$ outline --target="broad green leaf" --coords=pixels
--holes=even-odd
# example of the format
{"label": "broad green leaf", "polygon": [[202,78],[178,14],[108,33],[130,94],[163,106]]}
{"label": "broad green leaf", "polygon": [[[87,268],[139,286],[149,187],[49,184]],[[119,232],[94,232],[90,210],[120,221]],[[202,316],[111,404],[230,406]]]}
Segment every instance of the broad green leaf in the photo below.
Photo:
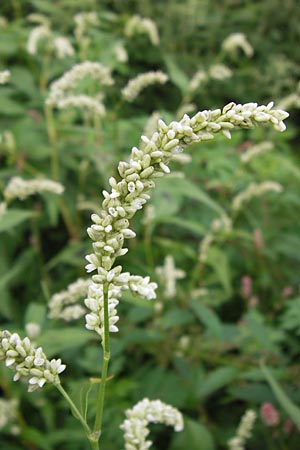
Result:
{"label": "broad green leaf", "polygon": [[180,90],[183,95],[187,92],[189,84],[189,80],[185,73],[182,71],[171,55],[166,55],[165,58],[165,62],[168,70],[168,74],[170,78],[173,82]]}
{"label": "broad green leaf", "polygon": [[58,354],[63,351],[86,344],[91,338],[91,334],[82,327],[72,327],[74,328],[54,329],[48,330],[44,332],[42,336],[38,340],[38,345],[42,346],[48,358]]}
{"label": "broad green leaf", "polygon": [[158,217],[154,219],[155,223],[163,223],[172,224],[187,230],[199,236],[204,236],[202,235],[206,232],[206,228],[199,223],[194,221],[178,218],[180,217],[162,217],[158,216]]}
{"label": "broad green leaf", "polygon": [[265,323],[265,319],[258,312],[253,310],[254,311],[249,312],[245,317],[247,328],[250,333],[253,340],[256,341],[260,349],[265,349],[273,353],[278,353],[278,349],[275,342],[280,339],[281,335],[281,330],[272,329]]}
{"label": "broad green leaf", "polygon": [[298,428],[300,425],[300,408],[291,401],[279,384],[273,376],[270,370],[261,362],[261,369],[272,390],[278,401],[282,407],[290,417]]}
{"label": "broad green leaf", "polygon": [[30,427],[26,427],[22,432],[21,437],[26,441],[36,445],[39,449],[44,450],[52,450],[53,448],[52,446],[45,437],[44,433],[35,428]]}
{"label": "broad green leaf", "polygon": [[8,209],[0,218],[0,232],[9,231],[14,227],[32,217],[36,214],[35,212],[16,209]]}
{"label": "broad green leaf", "polygon": [[203,304],[196,300],[191,300],[190,305],[193,311],[197,317],[207,328],[207,332],[217,339],[222,341],[223,334],[223,330],[222,323],[216,313]]}
{"label": "broad green leaf", "polygon": [[182,450],[186,448],[189,450],[215,450],[215,444],[212,435],[208,429],[202,424],[191,419],[184,418],[184,430],[174,436],[170,450]]}
{"label": "broad green leaf", "polygon": [[178,308],[173,308],[173,309],[164,314],[162,318],[161,318],[159,322],[161,327],[164,329],[170,329],[177,326],[183,326],[188,324],[192,322],[193,320],[193,316],[189,311],[180,309]]}
{"label": "broad green leaf", "polygon": [[219,214],[224,214],[223,208],[215,201],[204,191],[196,184],[189,180],[184,178],[167,177],[160,179],[157,183],[157,187],[156,191],[163,188],[175,194],[187,197],[200,202],[204,204]]}
{"label": "broad green leaf", "polygon": [[199,399],[203,400],[218,390],[222,388],[230,383],[237,377],[238,373],[237,369],[230,367],[222,367],[215,370],[208,375],[199,385],[195,394]]}
{"label": "broad green leaf", "polygon": [[26,324],[32,322],[39,324],[42,328],[42,326],[45,320],[46,316],[47,309],[45,305],[36,303],[30,303],[27,308],[26,310],[24,322]]}

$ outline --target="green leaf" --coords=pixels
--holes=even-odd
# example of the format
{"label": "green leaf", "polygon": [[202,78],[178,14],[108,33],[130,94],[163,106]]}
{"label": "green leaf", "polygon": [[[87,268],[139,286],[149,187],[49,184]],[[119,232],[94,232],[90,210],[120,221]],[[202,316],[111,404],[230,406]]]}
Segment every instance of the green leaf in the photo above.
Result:
{"label": "green leaf", "polygon": [[159,322],[161,327],[164,329],[169,329],[178,326],[183,326],[188,324],[192,322],[193,320],[193,315],[188,311],[183,310],[179,308],[173,308],[173,309],[169,311],[161,318]]}
{"label": "green leaf", "polygon": [[165,62],[168,70],[168,74],[170,78],[173,82],[180,90],[183,95],[187,92],[189,84],[189,80],[185,73],[183,72],[174,60],[172,56],[168,55],[166,56],[165,57]]}
{"label": "green leaf", "polygon": [[237,369],[230,367],[221,367],[210,373],[199,385],[195,394],[199,399],[203,400],[218,390],[222,388],[233,381],[236,377],[238,373]]}
{"label": "green leaf", "polygon": [[184,418],[184,430],[176,435],[173,439],[172,444],[170,450],[182,450],[186,448],[190,450],[215,450],[215,444],[212,435],[206,427],[202,424],[191,419]]}
{"label": "green leaf", "polygon": [[45,434],[41,432],[35,428],[30,427],[26,427],[22,432],[22,438],[26,441],[30,442],[38,446],[39,449],[44,450],[52,450],[52,445],[50,445],[45,437]]}
{"label": "green leaf", "polygon": [[258,312],[253,310],[246,314],[245,319],[247,326],[252,338],[257,342],[260,349],[265,349],[273,353],[279,353],[274,341],[281,339],[281,329],[273,329],[266,324],[263,316]]}
{"label": "green leaf", "polygon": [[45,305],[36,303],[30,303],[27,308],[26,310],[24,322],[25,324],[31,322],[33,322],[38,324],[42,327],[46,317],[46,309],[47,309]]}
{"label": "green leaf", "polygon": [[231,278],[230,267],[227,254],[225,252],[214,246],[209,248],[207,263],[213,268],[216,275],[218,279],[222,285],[228,297],[230,297],[232,293]]}
{"label": "green leaf", "polygon": [[91,335],[84,328],[78,327],[74,327],[72,328],[68,328],[52,330],[48,330],[44,332],[42,336],[38,340],[38,345],[42,346],[48,358],[60,353],[62,351],[81,346],[87,343],[91,339]]}
{"label": "green leaf", "polygon": [[8,209],[0,218],[0,232],[8,231],[12,228],[16,226],[30,218],[37,214],[36,213],[31,211],[27,211],[16,209]]}
{"label": "green leaf", "polygon": [[272,390],[278,401],[282,407],[290,417],[298,428],[300,425],[300,408],[291,401],[279,384],[273,376],[270,370],[262,363],[260,365],[262,371]]}
{"label": "green leaf", "polygon": [[81,388],[80,391],[80,411],[83,417],[87,420],[87,416],[89,400],[89,396],[92,388],[93,387],[91,382],[89,381],[83,383]]}
{"label": "green leaf", "polygon": [[157,187],[156,191],[160,189],[163,189],[172,193],[190,198],[204,204],[219,214],[224,214],[223,208],[215,201],[204,191],[196,184],[192,182],[187,179],[183,178],[166,177],[161,179],[157,181]]}
{"label": "green leaf", "polygon": [[163,223],[172,224],[185,229],[191,232],[196,235],[201,236],[206,233],[206,228],[197,222],[185,219],[182,219],[178,217],[164,217],[158,216],[158,217],[154,219],[155,223]]}
{"label": "green leaf", "polygon": [[222,323],[216,313],[212,310],[207,307],[196,300],[191,300],[190,305],[197,318],[206,326],[208,333],[217,339],[222,341],[223,335],[223,330]]}

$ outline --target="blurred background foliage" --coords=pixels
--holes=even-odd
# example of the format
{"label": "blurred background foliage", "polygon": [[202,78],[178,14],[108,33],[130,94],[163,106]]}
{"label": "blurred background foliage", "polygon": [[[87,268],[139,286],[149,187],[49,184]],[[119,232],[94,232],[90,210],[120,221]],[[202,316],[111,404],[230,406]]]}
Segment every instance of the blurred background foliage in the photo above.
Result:
{"label": "blurred background foliage", "polygon": [[[230,101],[267,103],[272,100],[290,112],[287,131],[279,134],[268,128],[234,132],[231,140],[219,137],[188,149],[191,160],[172,162],[173,174],[158,182],[149,206],[133,219],[137,237],[122,263],[124,269],[159,282],[158,299],[150,304],[125,294],[119,307],[120,332],[112,337],[112,358],[104,418],[103,450],[122,448],[122,435],[119,426],[123,419],[123,411],[144,397],[159,398],[179,408],[185,416],[185,431],[175,436],[165,427],[153,426],[154,449],[225,450],[244,411],[250,407],[259,413],[264,402],[272,403],[279,413],[279,422],[271,428],[259,414],[248,449],[298,449],[299,423],[289,401],[299,405],[300,302],[299,289],[300,240],[298,219],[300,212],[299,184],[300,178],[299,147],[300,7],[297,1],[187,0],[148,1],[2,0],[0,7],[0,70],[11,70],[11,82],[0,87],[0,188],[2,192],[12,176],[57,178],[66,187],[62,197],[46,194],[13,201],[0,219],[0,314],[2,326],[25,336],[26,324],[35,322],[41,330],[35,341],[43,347],[49,358],[59,355],[68,366],[62,381],[79,402],[88,385],[88,379],[100,374],[100,345],[96,335],[84,329],[84,319],[68,323],[47,318],[47,305],[52,295],[84,275],[84,255],[91,252],[91,245],[86,233],[91,213],[99,210],[102,189],[107,188],[109,176],[115,176],[118,161],[127,159],[132,145],[138,146],[151,114],[156,113],[167,122],[178,118],[194,104],[195,111],[220,107]],[[12,382],[10,373],[2,366],[0,370],[1,396],[6,399],[18,398],[18,412],[14,420],[1,426],[1,446],[7,450],[79,450],[87,448],[83,434],[65,404],[50,387],[29,395],[24,386]],[[97,61],[111,68],[115,84],[105,88],[106,115],[96,124],[88,117],[75,110],[55,110],[53,117],[48,118],[44,105],[51,83],[74,65],[85,60]],[[37,24],[27,19],[30,14],[43,14],[49,19],[53,34],[67,36],[75,49],[75,55],[59,59],[43,40],[34,56],[26,50],[29,34]],[[150,70],[162,70],[170,76],[167,84],[150,86],[132,103],[125,102],[120,93],[130,78]],[[125,35],[125,25],[133,14],[151,18],[158,27],[160,45],[152,45],[147,34]],[[284,187],[281,193],[270,192],[243,203],[239,211],[233,208],[233,199],[251,184],[272,180]],[[98,24],[85,30],[86,45],[82,46],[74,34],[74,14],[91,11],[97,12]],[[167,255],[186,276],[177,279],[175,293],[168,296],[165,279],[156,269],[165,265]],[[243,33],[254,50],[250,58],[241,49],[228,53],[221,45],[231,33]],[[190,82],[197,71],[208,73],[215,64],[224,64],[231,74],[222,79],[210,76],[191,93]],[[272,142],[272,149],[244,163],[242,156],[260,142]],[[114,50],[120,44],[129,56],[127,61],[119,61]],[[96,95],[95,85],[87,83],[81,86],[83,92]],[[208,236],[213,236],[202,261],[198,257]],[[59,171],[55,173],[53,160],[54,148],[58,155]],[[262,359],[268,368],[266,373],[258,365]],[[229,218],[230,227],[223,226],[223,217]],[[91,403],[95,393],[93,387],[90,395]]]}

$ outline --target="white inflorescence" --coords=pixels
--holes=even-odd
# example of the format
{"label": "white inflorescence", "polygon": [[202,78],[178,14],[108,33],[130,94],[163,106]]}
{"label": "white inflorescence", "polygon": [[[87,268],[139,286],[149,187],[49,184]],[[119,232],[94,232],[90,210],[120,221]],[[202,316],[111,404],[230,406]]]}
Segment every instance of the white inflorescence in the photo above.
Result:
{"label": "white inflorescence", "polygon": [[232,70],[223,64],[215,64],[211,66],[210,67],[208,73],[210,78],[218,80],[221,80],[229,78],[232,76]]}
{"label": "white inflorescence", "polygon": [[126,86],[122,90],[122,95],[128,102],[132,102],[139,95],[142,90],[150,85],[157,83],[162,84],[166,83],[168,79],[167,75],[161,71],[152,71],[145,73],[141,74],[134,78],[130,80]]}
{"label": "white inflorescence", "polygon": [[29,36],[27,44],[27,52],[33,55],[37,54],[38,50],[38,46],[41,41],[44,41],[51,37],[52,34],[51,31],[47,25],[41,25],[32,29]]}
{"label": "white inflorescence", "polygon": [[93,98],[86,95],[74,94],[73,90],[75,89],[82,80],[89,77],[94,80],[100,85],[113,85],[113,80],[111,76],[110,69],[97,62],[86,61],[86,62],[76,65],[70,70],[65,73],[62,77],[51,84],[49,96],[46,100],[46,105],[55,106],[60,109],[70,107],[83,108],[97,115],[103,116],[105,112],[105,108],[101,100],[103,97],[99,95]]}
{"label": "white inflorescence", "polygon": [[0,71],[0,85],[2,84],[6,84],[10,79],[10,75],[11,75],[9,70],[3,70],[5,71]]}
{"label": "white inflorescence", "polygon": [[56,319],[60,318],[61,319],[68,321],[77,319],[81,317],[86,313],[86,309],[76,302],[84,299],[87,295],[89,286],[91,283],[90,279],[86,279],[79,278],[74,282],[69,285],[66,289],[60,292],[56,293],[51,297],[48,305],[49,309],[49,318]]}
{"label": "white inflorescence", "polygon": [[[230,139],[230,130],[237,128],[252,128],[261,122],[270,123],[277,131],[283,131],[285,127],[283,120],[289,116],[285,111],[272,109],[273,103],[259,106],[255,103],[250,103],[243,105],[231,102],[222,109],[199,112],[191,118],[187,114],[178,122],[171,122],[168,126],[160,119],[158,123],[158,129],[150,138],[142,136],[143,146],[139,149],[133,146],[129,162],[119,162],[118,169],[121,180],[117,181],[113,176],[109,180],[111,191],[103,191],[104,198],[100,214],[92,214],[91,218],[94,224],[86,230],[92,240],[94,253],[87,256],[88,264],[86,268],[88,272],[97,271],[97,275],[92,276],[92,280],[96,284],[108,286],[108,290],[116,285],[130,288],[148,299],[155,298],[156,283],[149,283],[149,278],[143,279],[139,277],[135,280],[129,273],[121,273],[123,267],[119,266],[112,269],[116,258],[127,253],[128,249],[123,247],[125,239],[134,238],[135,234],[129,227],[129,221],[147,202],[150,198],[150,193],[155,184],[153,179],[161,177],[170,172],[168,164],[173,157],[174,149],[214,138],[215,133],[220,132]],[[92,323],[88,322],[87,326],[92,327]]]}
{"label": "white inflorescence", "polygon": [[234,437],[228,441],[228,446],[229,450],[244,450],[245,446],[246,440],[250,438],[256,417],[256,413],[252,410],[247,410],[243,416],[241,420],[240,424]]}
{"label": "white inflorescence", "polygon": [[27,336],[31,339],[35,339],[38,338],[41,332],[41,328],[39,324],[35,322],[28,322],[27,324],[26,322],[25,328]]}
{"label": "white inflorescence", "polygon": [[28,337],[24,337],[23,341],[17,333],[11,334],[9,331],[5,330],[0,332],[0,360],[5,360],[6,366],[15,371],[14,380],[15,381],[22,379],[26,380],[29,385],[28,391],[31,392],[44,386],[45,382],[56,385],[60,384],[59,374],[64,371],[66,366],[62,364],[60,359],[56,360],[57,359],[48,360],[41,347],[35,348],[31,343]]}
{"label": "white inflorescence", "polygon": [[18,400],[14,399],[9,400],[2,398],[0,398],[0,429],[1,431],[4,427],[12,422],[17,419],[18,411],[17,413],[18,407]]}
{"label": "white inflorescence", "polygon": [[177,409],[158,400],[150,400],[146,398],[137,404],[131,409],[125,411],[126,418],[120,427],[124,432],[125,446],[125,450],[148,450],[153,442],[145,440],[149,434],[148,423],[160,423],[174,427],[175,431],[178,432],[182,431],[184,427],[182,414]]}
{"label": "white inflorescence", "polygon": [[58,109],[67,109],[73,107],[73,108],[84,109],[89,111],[93,114],[97,115],[101,117],[105,115],[105,107],[103,103],[99,100],[97,98],[93,98],[86,95],[71,95],[61,99],[57,101],[56,105]]}
{"label": "white inflorescence", "polygon": [[73,47],[68,39],[64,37],[61,36],[59,37],[54,38],[53,43],[54,48],[56,54],[59,59],[62,59],[69,56],[73,56],[75,52]]}
{"label": "white inflorescence", "polygon": [[[151,299],[155,298],[155,289],[158,287],[156,283],[150,282],[150,278],[131,275],[130,273],[126,272],[121,273],[122,267],[118,266],[107,273],[106,271],[98,269],[98,273],[102,273],[102,275],[96,275],[92,278],[98,282],[89,285],[88,296],[85,300],[85,304],[90,311],[90,313],[85,316],[86,320],[86,328],[95,331],[103,338],[104,332],[104,298],[103,287],[105,282],[109,283],[108,286],[108,304],[109,326],[109,332],[115,332],[119,331],[116,325],[119,319],[116,308],[118,304],[122,289],[130,290],[143,298],[151,300]],[[92,260],[94,255],[87,255],[88,262]],[[90,263],[86,267],[94,265]]]}
{"label": "white inflorescence", "polygon": [[81,40],[84,34],[89,27],[92,26],[98,25],[99,23],[98,17],[96,12],[81,12],[83,13],[79,13],[74,16],[74,20],[76,24],[75,33],[76,38],[79,42]]}
{"label": "white inflorescence", "polygon": [[222,45],[222,49],[226,52],[230,54],[236,54],[238,49],[241,49],[247,57],[252,57],[254,52],[252,47],[247,40],[246,36],[242,33],[232,33],[223,41]]}
{"label": "white inflorescence", "polygon": [[41,179],[25,180],[19,177],[13,177],[9,182],[7,186],[4,191],[4,199],[8,202],[16,198],[23,200],[29,196],[33,195],[37,193],[48,192],[54,193],[59,195],[63,193],[64,189],[63,185],[57,182],[51,180],[45,179]]}
{"label": "white inflorescence", "polygon": [[161,279],[165,286],[164,294],[166,298],[173,298],[176,294],[176,281],[185,277],[186,273],[182,270],[176,268],[173,257],[170,254],[165,257],[164,265],[155,269],[157,274]]}
{"label": "white inflorescence", "polygon": [[237,211],[242,207],[244,203],[248,201],[254,197],[258,197],[262,195],[267,192],[271,192],[282,193],[283,189],[282,185],[276,182],[272,181],[264,181],[266,182],[259,183],[251,182],[245,190],[240,193],[233,199],[232,206],[233,210]]}
{"label": "white inflorescence", "polygon": [[128,56],[127,52],[125,48],[121,42],[120,42],[116,44],[113,50],[116,60],[120,62],[124,63],[128,61]]}
{"label": "white inflorescence", "polygon": [[205,235],[200,244],[199,249],[199,254],[198,258],[200,262],[204,263],[207,261],[209,250],[212,244],[215,240],[219,232],[229,233],[232,228],[232,222],[230,218],[224,213],[223,213],[219,219],[215,219],[212,223],[209,232]]}
{"label": "white inflorescence", "polygon": [[240,158],[242,162],[246,164],[247,163],[251,160],[257,156],[265,153],[273,149],[274,148],[274,144],[273,143],[269,141],[265,141],[251,147],[244,153],[242,154]]}
{"label": "white inflorescence", "polygon": [[156,24],[151,19],[147,18],[143,18],[138,15],[134,15],[127,21],[124,32],[126,36],[131,37],[137,34],[147,34],[151,42],[154,46],[158,46],[160,41],[158,32]]}
{"label": "white inflorescence", "polygon": [[192,78],[189,84],[189,89],[192,91],[196,91],[201,85],[207,81],[209,77],[208,76],[206,72],[203,70],[201,69],[197,71]]}

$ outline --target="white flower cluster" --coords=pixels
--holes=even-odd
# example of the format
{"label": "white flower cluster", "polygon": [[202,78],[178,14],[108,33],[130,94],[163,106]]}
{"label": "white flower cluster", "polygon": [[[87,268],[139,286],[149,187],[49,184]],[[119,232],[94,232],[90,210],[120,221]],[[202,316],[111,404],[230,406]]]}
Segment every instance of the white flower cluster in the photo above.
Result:
{"label": "white flower cluster", "polygon": [[21,178],[16,176],[11,179],[8,184],[4,191],[4,196],[6,203],[16,198],[23,200],[32,195],[37,194],[35,193],[50,192],[59,195],[63,193],[64,189],[63,185],[57,182],[51,180],[45,179],[39,179],[25,180]]}
{"label": "white flower cluster", "polygon": [[26,18],[31,21],[39,23],[39,25],[32,29],[29,35],[26,48],[28,52],[32,55],[36,55],[38,53],[39,45],[41,41],[45,41],[47,44],[49,50],[53,50],[56,56],[60,59],[67,57],[73,56],[75,52],[73,47],[68,38],[61,36],[56,36],[51,29],[50,21],[47,17],[39,14],[31,14]]}
{"label": "white flower cluster", "polygon": [[116,60],[120,62],[125,63],[128,61],[128,55],[126,50],[124,46],[121,42],[118,42],[115,46],[113,50]]}
{"label": "white flower cluster", "polygon": [[0,218],[6,213],[7,209],[7,203],[5,202],[0,202]]}
{"label": "white flower cluster", "polygon": [[[103,285],[92,283],[89,288],[88,292],[88,296],[85,300],[85,304],[91,312],[85,316],[86,320],[86,328],[89,330],[93,330],[97,333],[103,338],[105,330],[104,329],[104,304]],[[120,318],[118,317],[116,307],[119,303],[118,297],[119,298],[121,294],[121,287],[110,284],[108,295],[108,305],[109,327],[109,332],[117,332],[118,330],[116,324]]]}
{"label": "white flower cluster", "polygon": [[3,29],[7,27],[8,23],[7,19],[3,16],[0,16],[0,29]]}
{"label": "white flower cluster", "polygon": [[0,360],[5,360],[6,366],[15,371],[14,380],[15,381],[22,379],[28,381],[29,386],[28,391],[31,392],[40,388],[46,383],[57,385],[60,384],[59,374],[64,371],[66,366],[62,364],[60,359],[56,360],[57,359],[48,360],[41,347],[35,348],[31,343],[28,337],[24,337],[23,341],[17,333],[11,334],[9,331],[5,330],[0,332]]}
{"label": "white flower cluster", "polygon": [[143,146],[139,149],[133,146],[129,163],[120,161],[118,169],[121,180],[117,181],[113,176],[109,180],[111,192],[103,191],[104,198],[100,214],[92,214],[91,218],[93,223],[87,230],[88,234],[92,240],[94,253],[87,256],[88,264],[86,268],[88,272],[97,270],[98,274],[91,277],[94,283],[102,285],[111,283],[119,285],[130,284],[132,289],[148,298],[155,298],[154,292],[156,285],[149,283],[149,279],[144,279],[145,286],[139,279],[134,284],[131,274],[121,274],[122,267],[118,266],[112,269],[116,258],[127,253],[128,249],[123,247],[125,239],[134,238],[135,234],[129,227],[129,221],[147,202],[150,198],[150,191],[155,186],[154,179],[161,177],[171,172],[168,165],[177,149],[193,143],[212,139],[217,132],[221,132],[230,139],[230,130],[234,128],[252,128],[260,122],[270,122],[276,130],[283,131],[285,127],[283,121],[289,114],[280,110],[272,110],[273,104],[259,106],[255,103],[242,104],[237,105],[232,102],[221,109],[199,112],[191,118],[187,114],[178,122],[172,122],[167,126],[161,119],[158,123],[158,129],[150,138],[142,136]]}
{"label": "white flower cluster", "polygon": [[232,75],[232,70],[225,65],[220,63],[218,64],[213,64],[209,69],[208,74],[210,78],[218,80],[223,80],[231,77]]}
{"label": "white flower cluster", "polygon": [[158,32],[156,24],[149,18],[143,18],[138,15],[134,15],[127,21],[124,32],[126,36],[131,37],[137,34],[147,34],[151,42],[154,46],[158,46],[160,41]]}
{"label": "white flower cluster", "polygon": [[[143,135],[144,135],[149,138],[150,138],[157,129],[159,119],[161,119],[161,116],[159,112],[157,111],[153,111],[151,115],[148,119],[146,123],[143,131]],[[143,141],[141,141],[140,144],[143,145]]]}
{"label": "white flower cluster", "polygon": [[220,64],[214,64],[210,66],[207,70],[200,69],[195,73],[190,81],[188,88],[189,94],[188,99],[196,91],[211,79],[218,80],[220,81],[232,77],[232,70],[223,64],[219,63]]}
{"label": "white flower cluster", "polygon": [[247,163],[254,158],[271,150],[274,148],[274,144],[269,141],[265,141],[250,147],[246,152],[242,154],[240,158],[242,162],[246,164]]}
{"label": "white flower cluster", "polygon": [[132,408],[125,411],[126,418],[120,427],[124,432],[125,450],[145,450],[149,449],[153,442],[145,440],[149,434],[148,423],[160,423],[174,427],[174,431],[178,432],[182,431],[184,427],[182,414],[177,409],[158,400],[150,400],[146,397]]}
{"label": "white flower cluster", "polygon": [[233,33],[228,36],[223,42],[222,44],[222,48],[226,53],[231,54],[237,54],[238,49],[241,49],[247,57],[252,57],[254,52],[252,47],[249,43],[245,35],[245,34],[239,32],[237,33]]}
{"label": "white flower cluster", "polygon": [[197,71],[192,78],[189,84],[189,90],[192,91],[196,91],[203,83],[207,82],[208,78],[209,78],[207,72],[201,69]]}
{"label": "white flower cluster", "polygon": [[1,430],[9,424],[17,419],[18,409],[18,400],[14,399],[9,400],[2,398],[0,398],[0,430]]}
{"label": "white flower cluster", "polygon": [[244,450],[245,446],[246,440],[250,438],[256,417],[256,413],[252,410],[247,410],[243,416],[241,420],[240,424],[237,430],[235,437],[234,437],[228,441],[228,446],[229,450]]}
{"label": "white flower cluster", "polygon": [[[300,108],[300,96],[298,92],[294,92],[281,99],[278,103],[278,107],[282,109],[289,109],[294,107],[296,108]],[[299,86],[298,89],[299,91]]]}
{"label": "white flower cluster", "polygon": [[38,338],[41,332],[41,328],[39,324],[35,322],[28,322],[27,324],[26,322],[25,328],[27,335],[30,339],[34,339]]}
{"label": "white flower cluster", "polygon": [[139,95],[141,91],[150,85],[157,83],[162,84],[166,83],[168,79],[167,75],[161,71],[151,71],[139,75],[129,81],[126,86],[122,89],[121,93],[125,100],[129,102],[133,102],[138,95]]}
{"label": "white flower cluster", "polygon": [[26,18],[29,22],[36,23],[50,27],[50,21],[48,17],[42,14],[38,13],[30,13]]}
{"label": "white flower cluster", "polygon": [[74,282],[69,285],[66,289],[60,292],[56,293],[50,298],[48,306],[49,308],[49,318],[54,319],[62,319],[68,321],[79,319],[81,317],[86,313],[86,309],[82,306],[78,304],[76,304],[79,300],[83,300],[87,295],[89,287],[91,283],[91,279],[85,279],[79,278]]}
{"label": "white flower cluster", "polygon": [[41,41],[45,41],[52,37],[52,34],[50,28],[46,25],[43,24],[36,27],[32,29],[29,35],[26,48],[27,48],[28,53],[29,53],[33,55],[37,54],[38,50],[38,46]]}
{"label": "white flower cluster", "polygon": [[175,297],[176,293],[176,281],[185,277],[186,273],[181,269],[177,269],[174,262],[174,259],[170,254],[165,257],[164,265],[155,269],[156,272],[165,286],[164,296],[169,299]]}
{"label": "white flower cluster", "polygon": [[78,41],[82,41],[81,40],[86,31],[90,26],[94,26],[99,24],[99,22],[98,17],[96,12],[81,12],[83,13],[79,13],[74,16],[74,20],[76,24],[75,33],[74,31],[75,36]]}
{"label": "white flower cluster", "polygon": [[219,219],[215,219],[212,223],[209,232],[205,235],[200,244],[199,251],[199,256],[198,258],[200,262],[205,263],[208,257],[208,253],[211,245],[215,240],[217,236],[220,232],[227,233],[231,231],[232,227],[232,223],[231,219],[224,212]]}
{"label": "white flower cluster", "polygon": [[144,210],[144,215],[142,219],[142,221],[143,225],[148,226],[152,224],[156,217],[156,214],[154,206],[151,204],[147,204]]}
{"label": "white flower cluster", "polygon": [[72,108],[82,109],[86,110],[90,112],[94,115],[97,115],[102,118],[105,114],[105,107],[101,100],[85,95],[70,95],[66,97],[59,100],[56,106],[60,109],[65,109]]}
{"label": "white flower cluster", "polygon": [[5,71],[0,71],[0,85],[6,84],[9,80],[10,79],[10,75],[11,75],[9,70],[3,70]]}
{"label": "white flower cluster", "polygon": [[[109,326],[109,332],[118,332],[116,324],[119,319],[116,308],[118,304],[122,289],[130,290],[143,298],[150,300],[155,298],[155,291],[157,284],[150,281],[149,277],[134,276],[127,272],[121,273],[122,267],[118,266],[108,272],[98,267],[98,275],[93,276],[94,283],[89,286],[88,296],[85,300],[85,304],[91,312],[86,315],[86,328],[97,332],[103,339],[104,331],[104,294],[103,289],[104,283],[108,283],[108,304]],[[94,261],[95,255],[87,255],[87,261]],[[95,265],[91,262],[86,267],[90,270],[94,270]]]}
{"label": "white flower cluster", "polygon": [[233,210],[238,211],[242,207],[244,203],[248,201],[254,197],[258,197],[264,194],[264,193],[272,191],[278,193],[282,193],[283,189],[282,185],[276,182],[272,181],[266,181],[261,183],[257,183],[253,182],[249,184],[247,188],[236,196],[233,200],[232,205]]}
{"label": "white flower cluster", "polygon": [[89,77],[94,80],[100,85],[113,85],[113,80],[111,76],[110,69],[97,62],[86,61],[76,65],[70,70],[65,73],[62,77],[51,84],[49,96],[46,100],[46,105],[55,106],[59,109],[70,107],[84,108],[86,110],[98,115],[103,116],[105,112],[105,108],[102,102],[102,95],[93,98],[86,95],[76,95],[72,92],[82,80]]}
{"label": "white flower cluster", "polygon": [[56,56],[60,59],[64,59],[65,57],[69,57],[74,55],[75,53],[74,49],[70,42],[66,37],[60,36],[53,39],[53,45],[55,50]]}

